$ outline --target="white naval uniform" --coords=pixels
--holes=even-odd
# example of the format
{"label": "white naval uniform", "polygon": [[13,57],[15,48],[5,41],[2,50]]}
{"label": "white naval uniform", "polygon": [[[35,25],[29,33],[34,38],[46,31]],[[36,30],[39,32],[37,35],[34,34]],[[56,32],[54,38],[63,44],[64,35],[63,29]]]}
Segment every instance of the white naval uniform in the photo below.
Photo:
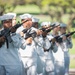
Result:
{"label": "white naval uniform", "polygon": [[[54,72],[54,64],[53,64],[52,56],[53,57],[51,51],[48,52],[48,51],[44,52],[44,49],[43,48],[49,49],[51,45],[47,37],[46,37],[43,39],[43,38],[40,38],[40,40],[38,42],[39,45],[37,46],[38,47],[38,50],[37,51],[38,51],[39,57],[42,60],[39,60],[39,61],[37,60],[38,61],[38,65],[37,66],[39,66],[38,68],[39,74],[38,75],[50,75],[51,74],[51,75],[54,75],[53,71]],[[40,45],[40,44],[42,44]],[[41,65],[40,64],[41,64]],[[40,66],[39,65],[40,65]],[[40,71],[41,70],[41,71]]]}
{"label": "white naval uniform", "polygon": [[[60,43],[57,47],[57,51],[55,52],[53,52],[54,59],[55,69],[55,75],[64,75],[64,67],[65,69],[64,64],[64,52],[62,48],[64,46],[61,44]],[[54,35],[51,36],[54,37]]]}
{"label": "white naval uniform", "polygon": [[64,62],[64,53],[61,47],[63,45],[59,45],[58,47],[58,51],[55,53],[53,53],[55,59],[55,63],[56,75],[64,75],[65,70],[63,69],[65,69]]}
{"label": "white naval uniform", "polygon": [[14,34],[10,35],[12,40],[12,42],[9,42],[9,47],[7,50],[6,42],[4,43],[0,49],[0,75],[23,75],[22,72],[23,69],[22,64],[19,53],[18,52],[18,51],[20,47],[24,49],[25,47],[24,43],[26,42],[19,36],[19,34],[12,33]]}
{"label": "white naval uniform", "polygon": [[[36,75],[37,73],[36,69],[37,67],[37,58],[36,47],[34,41],[33,41],[31,45],[26,45],[26,48],[24,49],[20,49],[19,51],[21,55],[21,57],[25,70],[25,74],[28,75]],[[37,29],[33,27],[32,27],[26,32],[31,31],[29,32],[37,31]],[[21,30],[18,29],[17,32],[18,33],[22,31],[24,29],[22,25],[21,27]],[[26,36],[24,33],[24,38]]]}
{"label": "white naval uniform", "polygon": [[45,45],[43,46],[47,49],[49,49],[49,51],[44,52],[45,58],[45,66],[43,75],[54,75],[54,66],[52,56],[52,52],[49,48],[51,47],[51,43],[50,43],[48,38],[46,37],[45,36],[44,41]]}
{"label": "white naval uniform", "polygon": [[[53,52],[56,53],[58,48],[56,44],[51,42],[51,46],[50,51],[51,56],[49,57],[51,57],[53,68],[54,66],[52,74],[49,75],[55,75],[55,66],[54,59]],[[50,34],[47,35],[47,36],[50,42],[51,39],[53,39],[53,36]]]}
{"label": "white naval uniform", "polygon": [[16,33],[19,33],[25,29],[23,26],[23,25],[19,27],[16,31]]}
{"label": "white naval uniform", "polygon": [[71,39],[66,39],[68,40],[63,41],[64,49],[63,47],[64,52],[64,56],[65,68],[65,75],[69,75],[69,69],[70,59],[69,52],[69,48],[72,48],[72,43]]}
{"label": "white naval uniform", "polygon": [[25,72],[26,75],[36,75],[37,74],[36,70],[37,64],[37,57],[36,48],[34,43],[30,44],[32,45],[26,45],[26,48],[24,50],[20,49],[20,52],[23,63],[24,64]]}
{"label": "white naval uniform", "polygon": [[45,58],[44,54],[43,45],[43,40],[42,36],[38,36],[35,38],[35,42],[37,49],[37,75],[43,75],[44,65],[45,67],[45,61],[44,56]]}

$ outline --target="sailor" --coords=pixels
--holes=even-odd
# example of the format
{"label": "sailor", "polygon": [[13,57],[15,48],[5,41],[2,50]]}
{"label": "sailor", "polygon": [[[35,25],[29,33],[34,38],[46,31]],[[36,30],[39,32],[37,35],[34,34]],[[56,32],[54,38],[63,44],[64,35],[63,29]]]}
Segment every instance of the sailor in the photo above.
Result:
{"label": "sailor", "polygon": [[[44,59],[44,64],[43,75],[54,75],[55,74],[54,71],[54,67],[53,56],[51,48],[51,42],[50,42],[48,37],[47,36],[48,33],[45,31],[44,30],[42,35],[43,37],[43,41],[42,45],[45,47],[43,47],[44,53],[44,57],[43,61]],[[45,28],[50,27],[50,22],[42,22],[41,25],[42,28]]]}
{"label": "sailor", "polygon": [[71,36],[67,37],[64,35],[68,33],[66,32],[67,28],[67,25],[63,23],[61,23],[60,26],[60,34],[62,35],[63,39],[63,48],[62,48],[64,52],[64,58],[65,70],[65,75],[69,75],[69,70],[70,58],[69,49],[72,48],[73,44],[72,43]]}
{"label": "sailor", "polygon": [[38,28],[39,26],[39,19],[34,17],[32,19],[32,25],[34,28]]}
{"label": "sailor", "polygon": [[16,25],[16,15],[17,17],[16,13],[13,13],[11,12],[6,14],[11,15],[13,15],[14,16],[12,20],[12,26]]}
{"label": "sailor", "polygon": [[[62,42],[59,41],[61,40],[57,40],[57,37],[56,39],[52,40],[56,42],[55,44],[56,44],[58,49],[57,50],[56,52],[53,52],[54,59],[55,67],[55,75],[64,75],[64,67],[65,69],[64,62],[64,53],[61,47],[62,46]],[[54,22],[54,24],[52,25],[58,26],[54,28],[52,34],[53,37],[55,37],[59,36],[60,25],[59,27],[60,23],[58,22]],[[55,40],[56,40],[57,41],[55,41]]]}
{"label": "sailor", "polygon": [[[25,47],[25,40],[24,39],[20,37],[20,35],[15,33],[16,29],[13,27],[12,26],[12,20],[14,16],[13,15],[5,14],[2,16],[0,16],[0,20],[2,21],[3,28],[0,32],[1,33],[0,40],[0,44],[2,44],[0,48],[0,75],[23,75],[22,72],[22,62],[20,58],[19,52],[18,51],[20,47],[24,49]],[[10,33],[9,31],[10,28]]]}
{"label": "sailor", "polygon": [[20,27],[17,29],[16,33],[19,33],[23,31],[24,29],[29,28],[32,26],[32,15],[27,13],[28,14],[23,14],[19,16],[21,20],[21,22],[24,22],[26,20],[28,21],[26,22]]}
{"label": "sailor", "polygon": [[[26,43],[26,47],[23,51],[23,49],[20,49],[21,58],[23,62],[25,70],[26,75],[31,75],[29,74],[34,75],[38,74],[37,73],[37,69],[36,71],[37,67],[37,55],[36,48],[34,40],[35,37],[30,36],[27,34],[32,34],[30,33],[34,32],[38,35],[39,32],[37,32],[37,29],[33,27],[32,26],[32,16],[31,18],[30,14],[24,14],[20,16],[22,22],[25,20],[29,20],[27,22],[23,24],[22,28],[23,28],[21,31],[22,32],[23,29],[28,29],[29,30],[25,33],[23,33],[24,35],[23,36],[21,35],[24,39],[25,37]],[[27,37],[27,35],[28,35],[28,36]],[[19,31],[19,32],[20,32],[20,31]]]}

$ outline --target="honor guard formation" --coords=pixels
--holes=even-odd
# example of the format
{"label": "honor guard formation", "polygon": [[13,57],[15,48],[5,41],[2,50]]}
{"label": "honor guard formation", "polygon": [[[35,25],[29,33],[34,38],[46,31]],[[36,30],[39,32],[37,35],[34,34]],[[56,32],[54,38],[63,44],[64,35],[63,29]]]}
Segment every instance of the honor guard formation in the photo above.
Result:
{"label": "honor guard formation", "polygon": [[20,15],[19,16],[20,20],[21,18],[21,24],[20,22],[16,23],[16,13],[8,13],[1,16],[0,15],[0,19],[2,26],[2,28],[0,30],[0,75],[69,75],[69,71],[70,59],[69,49],[72,48],[73,44],[72,45],[71,34],[72,36],[75,32],[75,31],[71,32],[67,32],[67,25],[65,23],[53,22],[53,23],[45,21],[43,22],[39,25],[39,19],[28,13]]}

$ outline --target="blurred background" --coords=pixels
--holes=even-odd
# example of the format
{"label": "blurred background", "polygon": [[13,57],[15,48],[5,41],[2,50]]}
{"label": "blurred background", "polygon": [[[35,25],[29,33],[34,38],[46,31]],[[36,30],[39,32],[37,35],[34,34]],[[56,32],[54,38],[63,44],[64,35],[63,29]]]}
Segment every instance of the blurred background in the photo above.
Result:
{"label": "blurred background", "polygon": [[[29,13],[40,19],[40,22],[39,23],[43,21],[48,21],[53,22],[57,21],[59,22],[63,22],[67,24],[67,29],[70,31],[74,31],[75,29],[75,0],[0,0],[0,15],[1,15],[8,12],[13,12],[17,13],[17,16],[21,15],[19,14]],[[75,66],[75,33],[72,37],[73,45],[73,47],[70,51],[70,58],[71,56],[70,64],[70,68],[73,68],[74,70]],[[20,21],[20,19],[18,16],[17,21]]]}

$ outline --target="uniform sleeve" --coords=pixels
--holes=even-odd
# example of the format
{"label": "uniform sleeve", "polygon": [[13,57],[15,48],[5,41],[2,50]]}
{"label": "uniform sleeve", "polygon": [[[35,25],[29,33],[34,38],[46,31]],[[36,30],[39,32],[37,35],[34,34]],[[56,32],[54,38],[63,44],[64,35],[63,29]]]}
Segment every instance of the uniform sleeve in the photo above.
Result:
{"label": "uniform sleeve", "polygon": [[12,38],[12,42],[15,47],[24,49],[26,45],[25,42],[25,40],[18,34],[16,34],[11,37]]}
{"label": "uniform sleeve", "polygon": [[42,46],[46,49],[49,49],[51,46],[51,44],[49,40],[48,39],[47,37],[44,41],[43,45],[45,46]]}
{"label": "uniform sleeve", "polygon": [[[58,48],[58,45],[57,47],[56,42],[54,43],[51,42],[51,45],[50,50],[54,51],[52,52],[57,52]],[[49,39],[50,40],[54,38],[51,34],[47,36]]]}
{"label": "uniform sleeve", "polygon": [[44,49],[48,50],[50,48],[51,44],[48,39],[48,38],[43,39],[43,37],[41,36],[37,37],[36,36],[35,41],[36,45],[43,48]]}
{"label": "uniform sleeve", "polygon": [[73,47],[72,40],[73,39],[69,38],[67,40],[67,46],[68,48],[72,48]]}
{"label": "uniform sleeve", "polygon": [[34,38],[34,41],[36,45],[43,47],[43,40],[42,36],[37,36],[39,37]]}
{"label": "uniform sleeve", "polygon": [[52,43],[51,46],[50,50],[51,49],[55,54],[57,52],[58,48],[59,47],[55,44],[57,43]]}
{"label": "uniform sleeve", "polygon": [[21,27],[19,27],[16,31],[16,33],[19,33],[23,31],[24,29],[22,25]]}

